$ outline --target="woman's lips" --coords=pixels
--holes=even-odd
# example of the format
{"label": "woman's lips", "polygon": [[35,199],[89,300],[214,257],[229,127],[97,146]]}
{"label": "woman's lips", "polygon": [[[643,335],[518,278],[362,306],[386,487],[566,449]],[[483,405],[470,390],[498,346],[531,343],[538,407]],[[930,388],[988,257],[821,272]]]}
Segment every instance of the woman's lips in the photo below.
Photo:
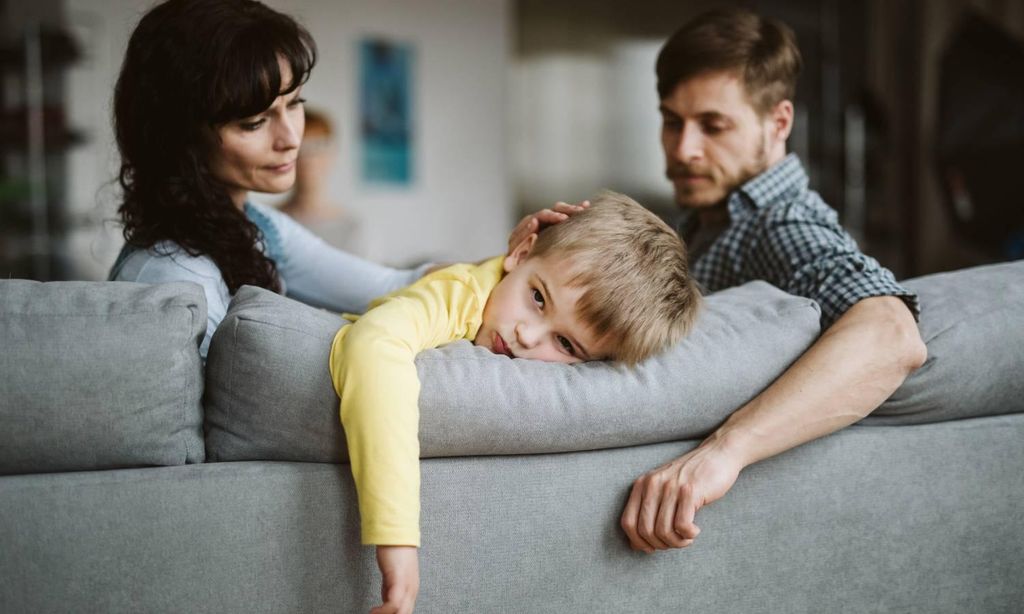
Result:
{"label": "woman's lips", "polygon": [[497,354],[503,354],[511,358],[515,358],[502,337],[495,331],[493,338],[492,351]]}
{"label": "woman's lips", "polygon": [[295,164],[295,160],[278,166],[265,167],[270,171],[276,173],[285,173],[289,172],[294,168]]}

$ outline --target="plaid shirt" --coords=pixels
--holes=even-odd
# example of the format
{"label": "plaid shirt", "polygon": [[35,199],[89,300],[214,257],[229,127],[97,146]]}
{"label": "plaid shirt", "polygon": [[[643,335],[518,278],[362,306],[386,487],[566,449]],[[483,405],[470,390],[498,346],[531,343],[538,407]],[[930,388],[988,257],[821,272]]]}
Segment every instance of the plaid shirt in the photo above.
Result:
{"label": "plaid shirt", "polygon": [[[764,280],[787,292],[814,300],[820,305],[822,330],[828,328],[853,305],[862,299],[875,296],[898,296],[905,302],[917,319],[920,312],[917,296],[898,284],[892,272],[861,252],[853,239],[839,224],[837,214],[815,192],[808,189],[808,178],[797,156],[791,153],[780,162],[732,192],[726,202],[730,223],[702,252],[693,254],[692,273],[708,293],[756,280]],[[687,209],[678,228],[680,235],[689,245],[699,232],[699,220],[695,210]]]}

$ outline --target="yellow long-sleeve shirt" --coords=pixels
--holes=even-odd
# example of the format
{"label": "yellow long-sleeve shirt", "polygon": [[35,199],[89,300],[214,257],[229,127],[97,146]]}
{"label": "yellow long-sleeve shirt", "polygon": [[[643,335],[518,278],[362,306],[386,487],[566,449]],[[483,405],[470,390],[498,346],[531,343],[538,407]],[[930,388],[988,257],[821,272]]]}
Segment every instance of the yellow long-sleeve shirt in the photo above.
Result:
{"label": "yellow long-sleeve shirt", "polygon": [[420,386],[414,360],[418,352],[460,339],[474,339],[482,323],[483,309],[491,292],[503,276],[502,257],[496,257],[479,265],[459,264],[434,272],[405,288],[374,301],[365,315],[339,330],[333,342],[330,357],[330,369],[335,388],[341,399],[340,412],[359,501],[363,544],[420,546],[419,515],[419,486],[418,399]]}

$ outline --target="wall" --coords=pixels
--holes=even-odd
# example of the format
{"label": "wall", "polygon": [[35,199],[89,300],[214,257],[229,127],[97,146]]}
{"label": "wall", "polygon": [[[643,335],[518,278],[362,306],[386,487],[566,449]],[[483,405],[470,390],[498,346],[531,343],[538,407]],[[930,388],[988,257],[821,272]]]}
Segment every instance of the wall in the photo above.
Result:
{"label": "wall", "polygon": [[[313,0],[271,0],[268,5],[297,17],[310,31],[319,45],[320,61],[302,94],[311,104],[330,113],[342,131],[341,154],[332,182],[336,196],[360,220],[365,256],[383,263],[402,264],[425,260],[476,260],[501,251],[514,218],[506,169],[506,87],[509,50],[510,10],[508,0],[392,0],[385,2],[370,0],[319,1]],[[151,2],[140,0],[65,0],[67,17],[85,44],[89,57],[69,75],[68,94],[72,124],[88,127],[90,143],[74,152],[70,163],[71,209],[90,226],[73,239],[83,265],[81,277],[102,277],[120,246],[119,227],[108,221],[115,217],[118,190],[109,182],[116,176],[117,158],[110,126],[110,100],[128,34]],[[363,35],[377,35],[414,44],[417,53],[414,84],[416,178],[411,189],[380,189],[360,185],[356,171],[357,81],[356,44]],[[276,199],[255,197],[265,203]]]}

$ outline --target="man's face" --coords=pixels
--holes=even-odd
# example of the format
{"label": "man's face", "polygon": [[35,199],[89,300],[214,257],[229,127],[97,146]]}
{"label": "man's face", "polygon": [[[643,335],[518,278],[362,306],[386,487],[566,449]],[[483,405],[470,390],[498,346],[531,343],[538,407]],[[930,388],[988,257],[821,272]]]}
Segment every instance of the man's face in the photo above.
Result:
{"label": "man's face", "polygon": [[525,358],[551,362],[572,363],[601,359],[605,352],[587,326],[578,318],[576,305],[584,289],[567,285],[568,269],[565,262],[549,257],[528,257],[536,235],[531,235],[505,259],[506,274],[490,294],[483,313],[483,322],[474,341],[475,345],[486,347],[493,352],[515,358]]}
{"label": "man's face", "polygon": [[731,191],[765,170],[784,155],[784,137],[781,143],[781,154],[772,116],[761,118],[748,99],[740,76],[732,72],[713,72],[696,76],[678,84],[669,96],[661,101],[662,126],[661,139],[666,161],[666,175],[673,183],[677,204],[689,208],[710,207],[723,201]]}

